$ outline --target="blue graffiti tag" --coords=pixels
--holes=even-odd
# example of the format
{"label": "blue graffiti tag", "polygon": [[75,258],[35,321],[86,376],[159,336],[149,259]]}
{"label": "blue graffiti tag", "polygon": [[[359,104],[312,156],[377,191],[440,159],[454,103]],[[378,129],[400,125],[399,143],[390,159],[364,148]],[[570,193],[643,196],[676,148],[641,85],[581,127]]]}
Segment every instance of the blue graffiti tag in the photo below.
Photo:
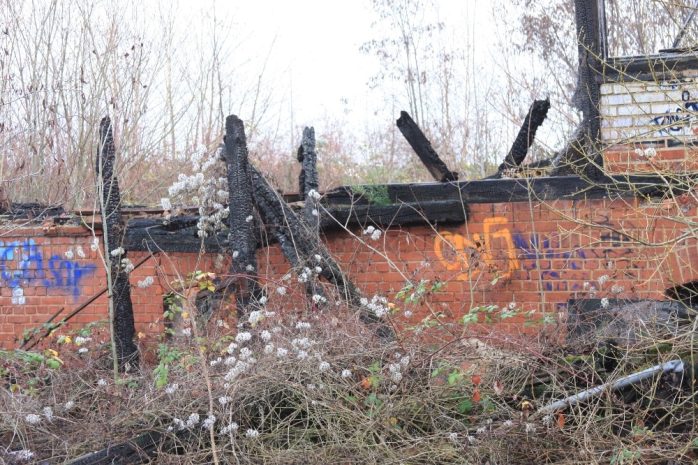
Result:
{"label": "blue graffiti tag", "polygon": [[[544,283],[546,290],[552,291],[555,290],[564,291],[568,290],[565,282],[554,283],[551,281],[557,281],[561,279],[561,275],[559,271],[553,271],[553,265],[547,260],[556,259],[563,259],[568,261],[569,269],[576,270],[582,269],[582,264],[578,259],[586,259],[586,253],[581,249],[570,251],[566,251],[556,250],[552,244],[550,238],[545,238],[541,239],[538,234],[529,234],[527,239],[523,234],[517,233],[513,235],[514,244],[521,252],[520,257],[529,262],[523,262],[523,268],[526,270],[531,270],[539,268],[541,272],[540,276]],[[573,285],[573,289],[580,286]]]}
{"label": "blue graffiti tag", "polygon": [[58,255],[51,256],[46,263],[47,267],[43,266],[45,261],[40,247],[31,238],[23,241],[4,242],[0,241],[0,287],[4,286],[15,288],[25,285],[44,286],[50,289],[66,289],[70,291],[75,299],[80,296],[80,283],[83,278],[93,274],[97,267],[91,263],[82,264],[77,261],[64,258]]}

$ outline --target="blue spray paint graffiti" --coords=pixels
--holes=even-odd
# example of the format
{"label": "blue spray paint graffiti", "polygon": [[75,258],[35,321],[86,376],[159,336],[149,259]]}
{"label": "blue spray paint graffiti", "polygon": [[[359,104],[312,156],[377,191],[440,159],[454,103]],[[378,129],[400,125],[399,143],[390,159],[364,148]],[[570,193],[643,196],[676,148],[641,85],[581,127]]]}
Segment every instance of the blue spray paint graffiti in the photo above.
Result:
{"label": "blue spray paint graffiti", "polygon": [[[563,251],[554,249],[557,244],[552,243],[551,238],[544,238],[541,240],[540,236],[536,234],[529,234],[527,239],[522,233],[515,233],[513,236],[514,244],[523,253],[519,256],[524,259],[523,266],[523,270],[532,270],[538,268],[541,270],[541,278],[544,282],[545,289],[550,291],[557,290],[564,291],[568,290],[566,282],[552,283],[561,279],[560,272],[552,269],[558,267],[554,267],[550,260],[555,259],[567,260],[568,269],[577,270],[582,269],[583,265],[578,259],[585,259],[586,257],[584,250],[579,249],[571,251]],[[576,283],[572,290],[580,287]]]}
{"label": "blue spray paint graffiti", "polygon": [[92,263],[82,264],[77,261],[64,258],[59,255],[53,255],[44,263],[45,259],[40,248],[33,239],[27,239],[23,241],[4,242],[0,241],[0,287],[5,286],[13,288],[18,288],[22,286],[44,286],[50,289],[68,289],[76,299],[80,294],[80,283],[82,278],[92,275],[97,267]]}

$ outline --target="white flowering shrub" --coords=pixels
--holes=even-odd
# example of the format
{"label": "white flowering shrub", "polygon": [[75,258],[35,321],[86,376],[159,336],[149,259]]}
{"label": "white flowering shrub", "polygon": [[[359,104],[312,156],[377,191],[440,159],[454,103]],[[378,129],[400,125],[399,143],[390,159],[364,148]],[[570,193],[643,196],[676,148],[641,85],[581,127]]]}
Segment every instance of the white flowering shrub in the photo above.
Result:
{"label": "white flowering shrub", "polygon": [[[438,310],[429,297],[441,291],[445,283],[423,279],[405,285],[393,295],[367,295],[359,305],[378,317],[400,322],[410,319],[397,341],[379,340],[371,329],[356,320],[356,309],[334,305],[336,294],[306,294],[306,283],[323,270],[320,254],[294,273],[266,284],[268,291],[237,326],[220,314],[205,327],[196,325],[196,309],[183,298],[180,314],[187,322],[171,340],[159,343],[154,366],[143,363],[142,372],[114,380],[106,362],[107,336],[96,331],[56,331],[52,346],[0,367],[0,375],[12,383],[0,396],[0,438],[11,438],[0,449],[0,460],[9,463],[39,463],[48,459],[67,462],[82,454],[115,446],[154,430],[178,447],[174,452],[163,445],[155,462],[185,459],[187,463],[210,463],[214,448],[219,463],[234,463],[242,457],[249,463],[484,463],[538,463],[543,455],[549,463],[594,463],[598,454],[614,455],[629,433],[650,463],[656,457],[691,458],[695,430],[691,420],[695,405],[692,391],[681,390],[682,380],[651,379],[641,385],[630,403],[608,390],[608,395],[567,411],[539,415],[536,409],[599,382],[643,369],[657,361],[658,351],[633,350],[633,356],[618,361],[606,372],[590,372],[596,359],[571,357],[547,342],[507,335],[499,348],[494,333],[480,340],[472,340],[474,325],[528,317],[531,312],[515,299],[508,305],[474,307],[451,326],[440,322],[442,314],[434,312],[419,321],[410,312]],[[609,308],[618,291],[614,278],[605,275],[583,287],[587,292],[604,293],[599,306]],[[651,413],[659,403],[666,413],[661,419],[676,428],[670,439],[652,430],[658,423]],[[672,340],[673,352],[690,353],[693,337],[687,334]],[[606,400],[610,399],[618,415],[607,415]],[[643,421],[631,429],[625,424],[639,415]],[[137,286],[151,286],[155,278],[146,276]],[[298,310],[294,305],[302,295],[308,305]],[[660,359],[673,357],[661,352]],[[329,299],[333,305],[319,306]]]}
{"label": "white flowering shrub", "polygon": [[168,188],[170,197],[165,204],[171,207],[164,210],[170,210],[172,206],[171,201],[189,204],[193,204],[198,207],[200,218],[197,224],[199,237],[208,237],[228,227],[226,221],[229,214],[229,209],[223,206],[228,202],[228,188],[225,163],[222,159],[221,148],[210,152],[206,147],[202,146],[192,155],[193,175],[180,174],[178,180]]}

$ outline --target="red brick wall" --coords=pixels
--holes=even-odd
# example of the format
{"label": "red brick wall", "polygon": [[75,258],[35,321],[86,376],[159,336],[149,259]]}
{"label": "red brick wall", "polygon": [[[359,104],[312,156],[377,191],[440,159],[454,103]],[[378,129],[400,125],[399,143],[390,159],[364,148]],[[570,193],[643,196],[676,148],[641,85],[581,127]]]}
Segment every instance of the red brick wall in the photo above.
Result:
{"label": "red brick wall", "polygon": [[[696,220],[696,206],[686,197],[671,202],[647,203],[631,199],[471,204],[467,225],[432,228],[424,226],[390,229],[377,241],[343,232],[328,234],[327,244],[338,261],[369,297],[378,292],[390,298],[410,280],[439,279],[446,283],[442,290],[429,298],[430,305],[414,308],[410,321],[420,321],[430,310],[443,312],[447,318],[459,318],[473,306],[491,304],[503,307],[514,301],[518,308],[563,317],[568,298],[598,297],[663,298],[665,288],[698,279],[694,263],[698,263],[698,242],[693,234],[676,241],[688,229],[682,219]],[[0,230],[0,348],[16,347],[16,339],[26,329],[40,325],[61,308],[67,313],[104,288],[105,277],[99,253],[90,249],[92,238],[86,228],[66,227],[51,230],[17,228]],[[155,256],[130,275],[137,331],[154,336],[162,333],[162,299],[172,280],[195,269],[224,271],[228,263],[215,270],[215,255],[178,254]],[[289,268],[276,246],[259,251],[260,273],[269,286],[272,306],[289,299],[298,305],[298,298],[280,296],[274,291]],[[73,321],[76,326],[107,317],[104,296],[84,309]],[[155,284],[146,290],[135,285],[147,276],[156,277]],[[505,330],[514,332],[522,328],[521,319],[510,319]],[[134,264],[146,255],[142,252],[128,254]],[[303,295],[297,284],[290,294]],[[609,276],[605,284],[599,285],[600,276]]]}

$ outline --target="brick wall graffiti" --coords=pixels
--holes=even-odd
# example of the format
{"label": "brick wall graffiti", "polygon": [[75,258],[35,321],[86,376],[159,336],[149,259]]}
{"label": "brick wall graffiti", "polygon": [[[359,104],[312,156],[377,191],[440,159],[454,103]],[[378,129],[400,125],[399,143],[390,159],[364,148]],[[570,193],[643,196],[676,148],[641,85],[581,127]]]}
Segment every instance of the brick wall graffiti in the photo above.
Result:
{"label": "brick wall graffiti", "polygon": [[574,290],[578,287],[568,288],[563,276],[564,270],[581,270],[587,255],[583,249],[561,250],[558,236],[552,235],[548,236],[535,233],[512,233],[505,217],[494,217],[483,220],[483,234],[474,233],[467,237],[457,233],[443,231],[434,239],[434,251],[441,264],[449,271],[461,271],[454,277],[458,280],[473,279],[484,270],[493,272],[501,278],[508,278],[516,270],[530,271],[538,269],[546,291]]}
{"label": "brick wall graffiti", "polygon": [[[460,234],[445,231],[434,238],[434,252],[441,263],[448,271],[462,271],[455,278],[459,280],[468,280],[474,278],[485,269],[497,273],[499,277],[505,278],[510,277],[512,272],[519,269],[520,265],[512,235],[505,217],[493,217],[483,220],[483,233],[474,233],[468,238]],[[495,252],[502,251],[501,255]]]}
{"label": "brick wall graffiti", "polygon": [[68,257],[55,254],[45,258],[41,247],[32,239],[27,239],[22,241],[0,242],[0,287],[7,287],[12,288],[12,304],[21,305],[25,303],[24,288],[42,286],[48,289],[58,289],[65,290],[71,293],[76,300],[80,294],[81,279],[94,274],[96,267],[93,263],[82,263],[71,258],[73,254],[72,250],[66,253]]}
{"label": "brick wall graffiti", "polygon": [[[558,236],[548,237],[533,233],[527,234],[515,233],[514,242],[519,251],[519,257],[523,260],[523,270],[540,270],[540,277],[545,289],[549,291],[558,290],[562,291],[573,290],[581,290],[581,287],[576,284],[569,290],[566,281],[561,281],[564,270],[583,270],[583,261],[586,257],[586,252],[580,248],[572,250],[561,250]],[[552,260],[558,260],[557,264]]]}

